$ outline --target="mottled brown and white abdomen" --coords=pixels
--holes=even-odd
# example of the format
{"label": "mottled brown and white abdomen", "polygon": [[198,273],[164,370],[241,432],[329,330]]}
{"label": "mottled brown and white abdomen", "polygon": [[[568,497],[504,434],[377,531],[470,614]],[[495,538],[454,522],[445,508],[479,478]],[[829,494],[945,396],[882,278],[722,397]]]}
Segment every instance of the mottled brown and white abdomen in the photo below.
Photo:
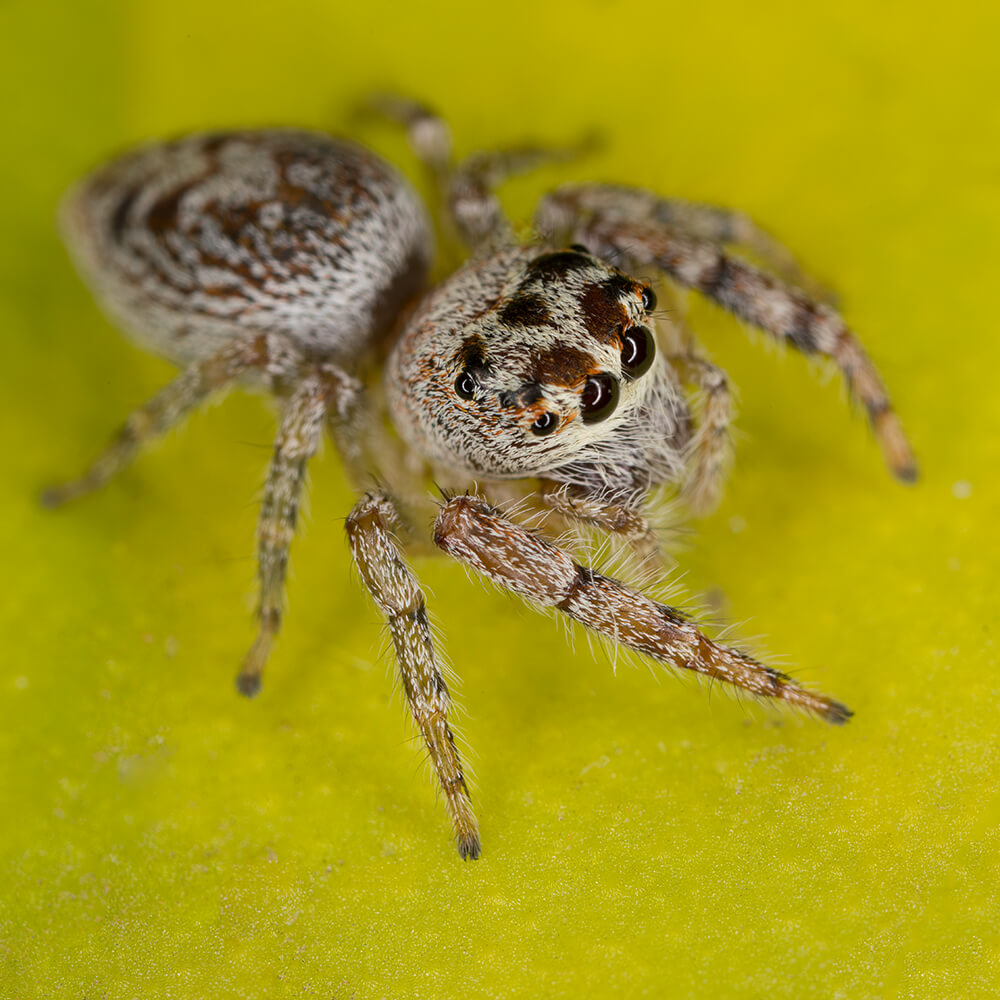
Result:
{"label": "mottled brown and white abdomen", "polygon": [[138,149],[98,169],[69,193],[62,210],[63,234],[79,268],[113,318],[125,325],[144,345],[180,365],[206,357],[235,336],[255,331],[283,334],[305,352],[351,368],[425,282],[432,253],[432,238],[425,210],[406,180],[373,153],[351,142],[308,131],[277,129],[203,134]]}

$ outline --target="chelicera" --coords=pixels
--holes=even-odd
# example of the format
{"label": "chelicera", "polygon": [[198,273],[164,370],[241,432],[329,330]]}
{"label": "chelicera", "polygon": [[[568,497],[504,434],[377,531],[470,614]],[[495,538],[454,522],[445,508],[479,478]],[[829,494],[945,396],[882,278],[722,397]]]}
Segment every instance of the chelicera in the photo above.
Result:
{"label": "chelicera", "polygon": [[[412,187],[377,155],[353,143],[309,131],[267,130],[200,134],[139,149],[100,168],[69,194],[63,210],[64,234],[80,270],[108,312],[147,347],[179,365],[182,373],[128,420],[117,438],[80,479],[46,491],[43,500],[54,507],[101,486],[151,439],[212,395],[236,382],[262,388],[279,400],[281,418],[260,512],[258,632],[237,677],[239,691],[254,695],[281,623],[286,568],[309,460],[328,431],[356,486],[359,498],[346,523],[350,550],[365,585],[388,624],[408,704],[441,785],[462,857],[479,857],[480,837],[450,720],[451,701],[419,584],[403,553],[428,542],[504,588],[645,656],[718,679],[763,698],[779,699],[840,724],[852,714],[842,703],[806,689],[747,653],[712,640],[684,613],[584,564],[550,539],[570,525],[607,533],[646,564],[660,559],[660,543],[644,512],[663,490],[675,490],[697,514],[715,503],[729,459],[730,397],[726,375],[697,352],[689,333],[657,313],[656,282],[664,278],[701,293],[753,326],[807,354],[833,359],[869,418],[891,470],[904,481],[916,478],[915,462],[877,370],[843,320],[785,250],[742,214],[601,183],[562,187],[541,199],[530,242],[516,240],[494,191],[503,178],[558,156],[535,148],[480,154],[456,163],[445,123],[418,104],[392,98],[383,108],[404,124],[442,199],[443,225],[468,251],[468,261],[434,287],[427,286],[433,257],[432,223]],[[731,247],[748,249],[766,266],[758,268],[733,255]],[[523,511],[541,518],[529,531]],[[691,389],[704,401],[692,408]]]}

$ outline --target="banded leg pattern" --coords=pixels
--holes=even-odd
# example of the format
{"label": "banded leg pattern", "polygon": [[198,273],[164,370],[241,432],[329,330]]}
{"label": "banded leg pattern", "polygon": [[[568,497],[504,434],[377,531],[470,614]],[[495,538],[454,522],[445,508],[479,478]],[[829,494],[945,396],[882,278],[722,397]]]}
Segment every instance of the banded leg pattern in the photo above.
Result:
{"label": "banded leg pattern", "polygon": [[657,536],[648,521],[638,508],[625,502],[607,501],[577,493],[568,487],[543,492],[542,500],[545,505],[568,521],[590,526],[608,534],[622,539],[631,549],[642,564],[650,563],[662,565],[664,558]]}
{"label": "banded leg pattern", "polygon": [[615,230],[603,227],[591,231],[591,243],[625,254],[638,263],[655,265],[681,284],[702,293],[734,315],[798,349],[802,353],[829,357],[838,365],[853,396],[863,405],[889,468],[903,482],[914,482],[919,475],[916,461],[880,375],[858,340],[834,308],[813,300],[762,271],[727,254],[711,243],[640,223],[632,223]]}
{"label": "banded leg pattern", "polygon": [[303,376],[285,404],[262,501],[257,530],[259,595],[257,612],[258,634],[243,662],[237,681],[237,688],[243,695],[252,696],[259,691],[263,671],[282,622],[284,596],[290,548],[296,529],[309,460],[319,448],[327,415],[338,388],[347,378],[332,370],[321,369]]}
{"label": "banded leg pattern", "polygon": [[632,197],[616,188],[584,188],[561,188],[539,207],[538,223],[590,248],[593,253],[629,268],[655,267],[682,285],[703,294],[739,318],[808,355],[829,357],[838,365],[852,395],[863,405],[889,468],[898,479],[910,483],[918,478],[917,462],[876,367],[837,311],[776,277],[725,252],[716,242],[670,226],[655,217],[638,217]]}
{"label": "banded leg pattern", "polygon": [[703,399],[697,427],[687,450],[687,458],[682,487],[684,496],[696,514],[708,513],[717,506],[732,458],[732,442],[730,430],[733,411],[732,395],[726,373],[711,362],[692,354],[670,356],[670,362],[681,378],[701,392]]}
{"label": "banded leg pattern", "polygon": [[847,721],[852,713],[846,706],[828,697],[799,688],[788,676],[764,665],[743,652],[717,644],[706,636],[679,610],[654,601],[634,589],[579,564],[560,548],[515,524],[477,497],[459,496],[444,503],[435,525],[435,541],[444,551],[475,569],[493,582],[543,606],[555,608],[591,630],[650,657],[721,680],[758,696],[783,700],[837,725]]}
{"label": "banded leg pattern", "polygon": [[459,853],[465,860],[478,858],[481,850],[478,828],[460,758],[448,720],[451,698],[436,657],[433,638],[427,615],[425,596],[392,535],[396,514],[390,501],[384,494],[371,493],[357,504],[347,519],[346,528],[352,553],[363,580],[388,624],[409,707],[425,744],[442,789],[454,828]]}
{"label": "banded leg pattern", "polygon": [[45,490],[41,496],[41,504],[52,509],[96,490],[104,485],[131,461],[146,443],[174,426],[213,393],[231,384],[247,371],[266,367],[269,361],[266,338],[262,335],[255,338],[238,341],[227,345],[211,357],[192,363],[143,406],[130,415],[114,440],[97,458],[80,478]]}

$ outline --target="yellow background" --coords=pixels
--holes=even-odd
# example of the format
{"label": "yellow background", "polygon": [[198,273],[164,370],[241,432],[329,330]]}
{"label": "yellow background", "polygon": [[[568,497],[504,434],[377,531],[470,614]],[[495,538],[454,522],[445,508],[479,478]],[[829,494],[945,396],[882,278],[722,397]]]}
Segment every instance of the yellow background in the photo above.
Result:
{"label": "yellow background", "polygon": [[[45,3],[12,0],[0,5],[0,214],[2,654],[0,658],[0,995],[7,997],[510,997],[927,998],[993,996],[998,979],[997,792],[998,389],[997,270],[1000,243],[999,15],[995,4],[654,4],[530,0],[478,5],[162,0]],[[85,169],[136,140],[205,126],[287,123],[358,132],[349,109],[368,90],[387,87],[428,98],[449,117],[461,152],[532,138],[558,144],[598,126],[608,146],[592,159],[510,184],[506,204],[523,219],[540,192],[562,179],[607,179],[746,208],[842,293],[845,314],[882,367],[926,473],[914,489],[890,481],[863,421],[848,414],[838,378],[819,379],[803,359],[763,350],[715,308],[695,303],[691,318],[741,391],[739,459],[723,507],[692,534],[681,557],[693,603],[708,591],[801,678],[847,701],[858,714],[844,730],[740,702],[658,670],[611,669],[603,653],[568,648],[560,628],[441,560],[417,562],[459,673],[486,852],[478,864],[459,862],[380,650],[380,626],[349,565],[341,521],[353,501],[331,452],[314,467],[310,522],[294,550],[288,626],[257,701],[238,699],[231,678],[250,639],[255,503],[274,425],[266,404],[241,393],[199,414],[100,494],[52,515],[33,504],[43,483],[80,469],[128,412],[171,376],[167,366],[135,351],[99,314],[58,244],[52,221],[59,193]],[[367,125],[362,136],[415,176],[415,164],[393,130]]]}

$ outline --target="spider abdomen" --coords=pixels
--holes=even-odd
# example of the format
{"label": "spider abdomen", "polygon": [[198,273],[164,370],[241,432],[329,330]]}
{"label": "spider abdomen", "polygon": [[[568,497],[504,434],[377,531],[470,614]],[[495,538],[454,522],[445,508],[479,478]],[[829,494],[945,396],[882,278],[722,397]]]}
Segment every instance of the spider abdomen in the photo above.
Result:
{"label": "spider abdomen", "polygon": [[99,295],[105,308],[151,349],[177,363],[188,363],[216,352],[226,340],[255,329],[288,337],[306,353],[333,360],[348,368],[391,323],[401,306],[425,284],[433,243],[424,207],[406,181],[378,156],[353,143],[317,133],[289,129],[204,133],[138,149],[95,171],[70,193],[63,210],[64,235],[81,271]]}

